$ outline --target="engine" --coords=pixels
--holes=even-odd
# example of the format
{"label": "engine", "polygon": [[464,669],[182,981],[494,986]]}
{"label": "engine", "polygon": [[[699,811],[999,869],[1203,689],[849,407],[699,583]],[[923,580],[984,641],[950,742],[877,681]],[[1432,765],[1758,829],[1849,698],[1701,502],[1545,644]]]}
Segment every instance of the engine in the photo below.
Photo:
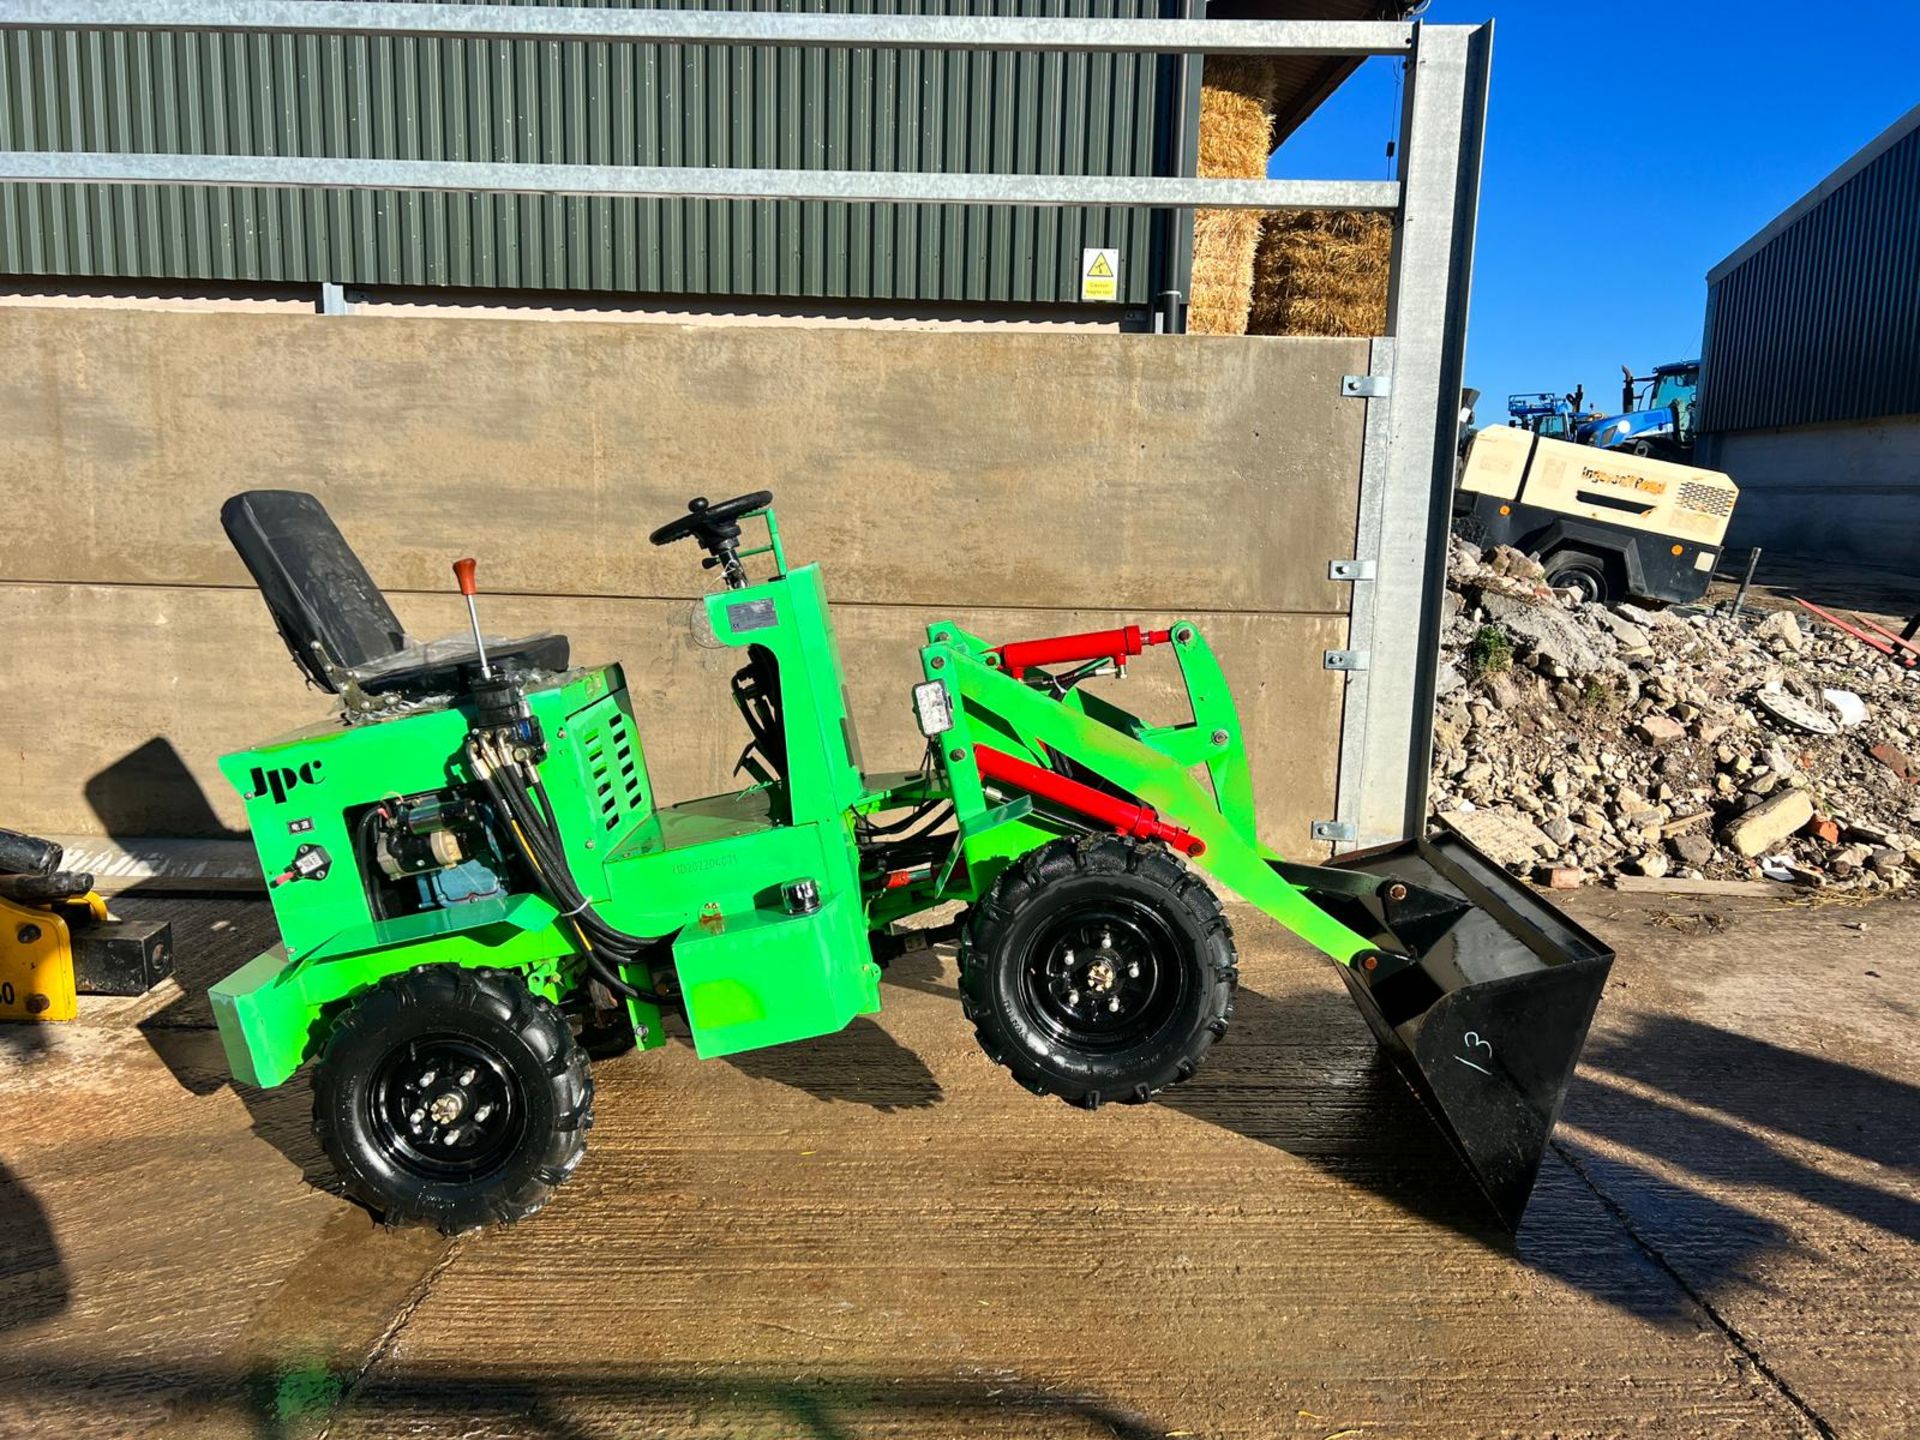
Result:
{"label": "engine", "polygon": [[488,800],[461,790],[449,789],[387,799],[365,808],[354,825],[357,857],[375,919],[389,919],[412,913],[456,907],[504,897],[510,890],[511,865],[499,838],[499,820]]}

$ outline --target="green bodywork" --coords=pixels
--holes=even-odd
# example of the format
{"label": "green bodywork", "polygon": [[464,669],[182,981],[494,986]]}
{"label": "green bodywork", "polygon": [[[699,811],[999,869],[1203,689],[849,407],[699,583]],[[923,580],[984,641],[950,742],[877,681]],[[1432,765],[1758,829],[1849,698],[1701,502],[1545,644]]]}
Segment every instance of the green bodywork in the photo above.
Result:
{"label": "green bodywork", "polygon": [[[1070,829],[1020,796],[995,795],[983,786],[973,749],[983,743],[1046,767],[1063,755],[1147,804],[1204,842],[1193,863],[1337,960],[1347,963],[1371,945],[1277,875],[1256,833],[1249,768],[1230,694],[1212,650],[1191,622],[1175,622],[1170,643],[1193,709],[1190,723],[1152,726],[1082,688],[1058,689],[1007,675],[987,642],[946,621],[930,625],[921,667],[951,700],[952,728],[930,735],[929,762],[920,772],[877,777],[862,770],[825,590],[817,566],[787,567],[770,511],[768,544],[741,557],[770,556],[773,579],[706,597],[705,614],[721,645],[766,647],[776,664],[785,740],[784,774],[735,792],[662,807],[653,792],[630,695],[619,665],[574,670],[529,690],[526,700],[548,746],[539,768],[575,881],[607,924],[636,936],[672,935],[671,960],[698,1054],[718,1056],[832,1032],[881,1006],[872,934],[936,905],[979,899],[1009,863]],[[346,1004],[385,977],[429,962],[512,968],[545,998],[564,1003],[586,984],[572,929],[541,894],[506,894],[386,920],[372,912],[354,834],[355,817],[385,799],[470,785],[463,749],[475,714],[463,699],[351,724],[337,719],[221,759],[222,772],[242,794],[265,875],[290,876],[303,847],[319,847],[332,861],[323,874],[276,883],[271,891],[283,942],[215,985],[212,1003],[233,1073],[254,1086],[278,1085],[315,1054]],[[859,819],[951,799],[958,839],[942,862],[902,875],[863,866]],[[658,1007],[631,999],[627,1012],[642,1048],[664,1043]],[[808,913],[789,913],[782,887],[811,880],[820,904]],[[632,964],[620,978],[653,993],[657,977]]]}

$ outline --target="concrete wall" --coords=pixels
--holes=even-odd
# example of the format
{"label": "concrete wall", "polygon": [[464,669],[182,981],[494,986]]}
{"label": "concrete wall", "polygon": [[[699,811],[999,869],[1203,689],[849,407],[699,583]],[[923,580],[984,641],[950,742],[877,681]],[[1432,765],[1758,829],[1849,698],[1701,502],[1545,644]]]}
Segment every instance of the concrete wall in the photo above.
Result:
{"label": "concrete wall", "polygon": [[[1214,638],[1239,696],[1271,841],[1304,854],[1308,821],[1332,813],[1340,688],[1319,657],[1345,640],[1345,589],[1326,580],[1326,560],[1351,553],[1363,407],[1338,397],[1339,377],[1365,368],[1365,342],[725,328],[0,308],[0,476],[9,542],[0,552],[0,823],[49,832],[219,834],[242,816],[213,765],[218,754],[324,716],[329,699],[304,687],[216,519],[221,500],[246,487],[306,488],[321,496],[416,635],[451,633],[464,623],[447,563],[477,554],[490,629],[567,631],[577,660],[625,659],[658,789],[671,798],[722,789],[745,736],[725,694],[736,656],[695,645],[688,612],[705,579],[690,547],[651,548],[644,536],[695,496],[774,488],[791,557],[824,562],[870,765],[911,765],[921,749],[906,697],[926,623],[942,616],[1006,639],[1185,615]],[[1141,662],[1120,700],[1173,719],[1161,665]]]}
{"label": "concrete wall", "polygon": [[1769,550],[1920,572],[1920,415],[1790,429],[1739,431],[1702,437],[1700,462],[1729,473],[1742,490],[1726,543],[1731,547],[1759,545]]}

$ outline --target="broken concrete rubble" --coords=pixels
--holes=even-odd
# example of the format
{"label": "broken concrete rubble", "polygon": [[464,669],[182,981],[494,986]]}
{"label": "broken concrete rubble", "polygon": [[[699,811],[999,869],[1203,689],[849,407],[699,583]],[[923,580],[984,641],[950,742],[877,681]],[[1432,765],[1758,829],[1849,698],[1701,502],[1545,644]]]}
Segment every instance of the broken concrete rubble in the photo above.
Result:
{"label": "broken concrete rubble", "polygon": [[1548,837],[1522,815],[1510,810],[1496,809],[1458,810],[1441,816],[1442,821],[1490,858],[1507,865],[1526,866],[1544,856],[1551,856],[1558,849]]}
{"label": "broken concrete rubble", "polygon": [[1764,800],[1731,821],[1724,830],[1724,838],[1739,854],[1752,858],[1768,852],[1806,825],[1814,813],[1811,800],[1803,790],[1789,790]]}
{"label": "broken concrete rubble", "polygon": [[1549,602],[1521,598],[1496,591],[1481,591],[1479,601],[1489,620],[1515,639],[1526,643],[1533,651],[1565,669],[1569,675],[1587,675],[1600,665],[1600,657],[1583,630],[1559,607]]}
{"label": "broken concrete rubble", "polygon": [[1590,883],[1625,876],[1663,883],[1761,881],[1763,857],[1769,874],[1836,889],[1920,892],[1920,769],[1920,682],[1856,641],[1824,626],[1803,629],[1790,611],[1744,616],[1586,604],[1544,586],[1520,556],[1484,554],[1456,537],[1443,637],[1445,671],[1457,680],[1437,704],[1432,806],[1509,867],[1544,884]]}
{"label": "broken concrete rubble", "polygon": [[1792,612],[1785,610],[1778,610],[1766,616],[1752,631],[1754,638],[1763,642],[1776,641],[1785,643],[1788,648],[1797,652],[1802,648],[1806,638]]}

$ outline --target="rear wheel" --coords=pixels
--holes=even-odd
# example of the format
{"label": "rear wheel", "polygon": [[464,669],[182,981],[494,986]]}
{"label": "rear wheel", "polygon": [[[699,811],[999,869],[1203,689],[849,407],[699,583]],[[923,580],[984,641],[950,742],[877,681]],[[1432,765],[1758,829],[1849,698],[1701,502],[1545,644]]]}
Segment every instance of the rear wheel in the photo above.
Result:
{"label": "rear wheel", "polygon": [[1546,583],[1553,588],[1574,590],[1584,602],[1611,603],[1619,598],[1608,565],[1601,557],[1580,550],[1561,550],[1547,557],[1544,563]]}
{"label": "rear wheel", "polygon": [[1231,928],[1209,887],[1162,849],[1111,836],[1055,840],[1006,870],[969,917],[959,951],[963,1002],[985,1052],[1029,1089],[1091,1109],[1108,1100],[1139,1102],[1193,1074],[1210,1046],[1226,1032],[1237,974]]}
{"label": "rear wheel", "polygon": [[516,972],[432,965],[387,978],[357,1000],[332,1034],[314,1073],[314,1133],[353,1196],[394,1223],[429,1223],[450,1234],[487,1224],[516,1221],[538,1210],[578,1164],[592,1120],[589,1063],[558,1008],[531,993]]}

